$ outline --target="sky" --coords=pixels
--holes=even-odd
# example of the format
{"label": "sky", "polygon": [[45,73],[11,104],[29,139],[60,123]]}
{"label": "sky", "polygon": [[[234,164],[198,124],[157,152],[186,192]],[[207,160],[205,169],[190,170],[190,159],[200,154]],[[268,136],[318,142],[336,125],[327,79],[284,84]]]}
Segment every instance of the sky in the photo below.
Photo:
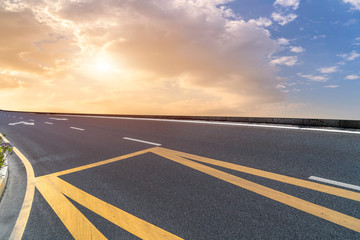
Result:
{"label": "sky", "polygon": [[0,8],[0,109],[32,111],[123,114],[199,115],[225,116],[317,118],[360,120],[360,0],[135,0],[27,0],[1,0]]}

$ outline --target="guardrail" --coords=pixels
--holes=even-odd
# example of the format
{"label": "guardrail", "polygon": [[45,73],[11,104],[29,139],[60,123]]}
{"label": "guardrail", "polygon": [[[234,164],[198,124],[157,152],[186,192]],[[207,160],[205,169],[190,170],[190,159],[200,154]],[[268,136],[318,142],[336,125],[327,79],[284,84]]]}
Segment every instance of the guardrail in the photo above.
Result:
{"label": "guardrail", "polygon": [[145,118],[164,119],[184,120],[217,121],[239,122],[252,123],[275,124],[297,125],[302,126],[327,127],[344,128],[360,129],[360,120],[349,120],[327,119],[288,118],[282,118],[260,117],[238,117],[216,116],[192,116],[170,115],[140,115],[118,114],[96,114],[74,113],[43,112],[14,111],[1,110],[7,112],[13,112],[32,113],[39,114],[62,115],[80,115],[95,116],[118,117]]}

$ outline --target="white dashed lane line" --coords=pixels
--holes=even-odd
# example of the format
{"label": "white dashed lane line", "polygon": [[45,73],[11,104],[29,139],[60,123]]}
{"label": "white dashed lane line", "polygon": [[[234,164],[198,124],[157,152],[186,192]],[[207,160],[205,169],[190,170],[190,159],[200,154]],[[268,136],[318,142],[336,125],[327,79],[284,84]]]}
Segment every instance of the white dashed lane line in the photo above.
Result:
{"label": "white dashed lane line", "polygon": [[137,139],[125,137],[123,137],[124,140],[128,140],[142,143],[153,145],[157,146],[161,146],[162,144],[151,142]]}
{"label": "white dashed lane line", "polygon": [[84,131],[85,129],[74,127],[69,127],[72,129],[77,130]]}
{"label": "white dashed lane line", "polygon": [[314,176],[310,176],[309,179],[312,180],[321,182],[338,186],[355,190],[360,191],[360,186],[355,185],[341,182],[336,181],[328,179],[318,177]]}
{"label": "white dashed lane line", "polygon": [[45,122],[45,124],[49,124],[52,125],[54,123],[49,122]]}

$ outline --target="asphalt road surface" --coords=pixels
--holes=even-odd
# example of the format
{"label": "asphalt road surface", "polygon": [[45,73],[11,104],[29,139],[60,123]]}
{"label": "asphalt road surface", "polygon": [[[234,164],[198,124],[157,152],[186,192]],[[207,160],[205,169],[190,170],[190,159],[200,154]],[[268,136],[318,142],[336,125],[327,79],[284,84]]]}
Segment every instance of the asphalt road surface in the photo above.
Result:
{"label": "asphalt road surface", "polygon": [[[7,112],[0,112],[0,131],[7,134],[7,138],[16,149],[17,155],[12,156],[9,162],[10,172],[8,184],[0,205],[0,239],[202,239],[360,239],[360,132],[336,130],[276,127],[245,124],[211,124],[207,123],[137,119],[53,115]],[[322,178],[336,182],[324,183]]]}

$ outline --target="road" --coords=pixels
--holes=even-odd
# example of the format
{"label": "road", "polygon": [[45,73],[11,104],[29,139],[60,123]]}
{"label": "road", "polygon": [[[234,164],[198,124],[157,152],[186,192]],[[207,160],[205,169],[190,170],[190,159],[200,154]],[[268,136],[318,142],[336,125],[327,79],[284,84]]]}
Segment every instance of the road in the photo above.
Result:
{"label": "road", "polygon": [[[356,239],[360,239],[360,136],[359,132],[335,130],[276,127],[245,124],[213,124],[190,122],[119,118],[51,115],[0,111],[0,131],[7,133],[7,138],[23,157],[14,156],[9,163],[10,173],[8,185],[0,204],[0,239],[8,239],[11,235],[25,239],[153,239]],[[313,180],[308,177],[318,177],[351,185],[338,186]],[[34,177],[29,176],[30,168]],[[30,163],[26,168],[24,161]]]}

